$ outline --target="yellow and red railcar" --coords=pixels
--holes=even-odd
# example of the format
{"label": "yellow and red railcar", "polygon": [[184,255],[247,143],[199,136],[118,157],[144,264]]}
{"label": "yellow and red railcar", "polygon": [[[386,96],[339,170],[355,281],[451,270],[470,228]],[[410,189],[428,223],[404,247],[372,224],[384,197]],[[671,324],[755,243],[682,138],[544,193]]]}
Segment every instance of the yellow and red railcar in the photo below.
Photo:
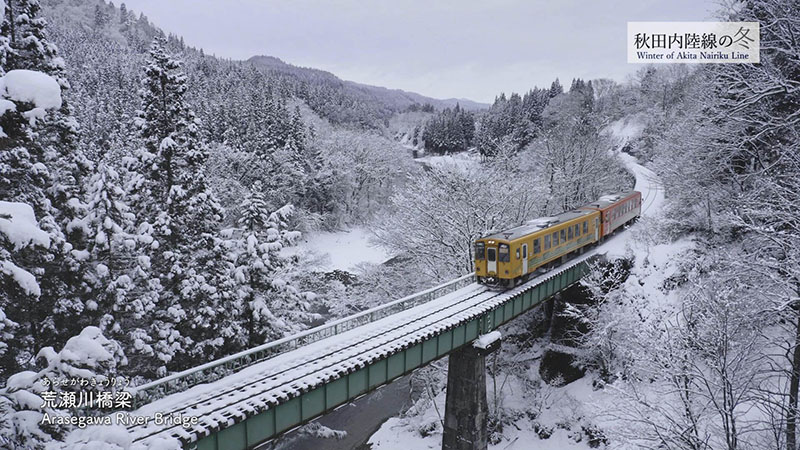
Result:
{"label": "yellow and red railcar", "polygon": [[520,279],[524,281],[539,268],[556,261],[568,254],[577,251],[599,239],[599,225],[600,215],[597,211],[573,210],[554,217],[537,219],[530,221],[523,225],[479,239],[474,243],[475,269],[478,283],[495,284],[513,287]]}
{"label": "yellow and red railcar", "polygon": [[531,220],[522,225],[475,240],[473,252],[476,277],[479,283],[512,287],[527,280],[536,270],[542,267],[559,264],[567,255],[583,252],[584,248],[600,241],[614,230],[639,216],[641,209],[641,194],[636,191],[606,196],[593,203],[555,216]]}

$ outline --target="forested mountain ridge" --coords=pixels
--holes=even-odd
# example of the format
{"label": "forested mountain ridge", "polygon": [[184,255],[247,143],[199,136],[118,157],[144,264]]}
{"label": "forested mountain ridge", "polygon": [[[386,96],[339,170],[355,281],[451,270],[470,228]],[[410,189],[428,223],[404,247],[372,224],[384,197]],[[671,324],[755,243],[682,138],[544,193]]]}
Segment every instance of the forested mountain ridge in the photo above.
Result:
{"label": "forested mountain ridge", "polygon": [[294,78],[300,83],[338,86],[346,95],[356,98],[365,102],[383,106],[389,114],[403,111],[416,104],[429,104],[438,109],[442,109],[460,104],[461,108],[472,111],[488,108],[488,104],[481,103],[466,99],[436,99],[412,92],[401,90],[369,85],[340,79],[330,72],[317,69],[294,66],[272,56],[259,55],[251,57],[247,61],[265,68],[271,72],[283,74]]}
{"label": "forested mountain ridge", "polygon": [[[263,69],[266,75],[260,83],[286,95],[290,95],[304,100],[313,110],[333,123],[380,130],[392,115],[403,111],[416,104],[430,104],[440,109],[460,103],[467,109],[480,109],[489,106],[468,100],[454,99],[438,100],[415,93],[345,81],[328,72],[290,65],[273,56],[254,56],[246,61],[235,61],[208,55],[200,49],[184,45],[182,37],[170,36],[174,49],[178,50],[188,58],[201,58],[233,66],[246,71],[250,65]],[[57,44],[64,48],[63,39],[72,34],[82,35],[82,40],[91,40],[101,36],[110,44],[117,44],[120,52],[143,55],[153,37],[163,32],[143,14],[136,14],[121,3],[119,8],[102,0],[77,1],[73,0],[44,0],[42,6]],[[68,59],[74,53],[66,51]]]}
{"label": "forested mountain ridge", "polygon": [[[297,67],[270,56],[256,56],[247,61],[233,61],[208,55],[202,50],[185,44],[183,38],[171,35],[167,39],[168,50],[182,57],[189,87],[186,97],[204,125],[200,131],[212,142],[225,143],[235,148],[255,148],[266,139],[263,132],[255,132],[259,122],[270,121],[268,128],[280,135],[269,139],[283,145],[286,139],[279,134],[290,125],[278,123],[294,114],[298,103],[308,105],[300,108],[306,117],[296,123],[315,123],[317,133],[320,126],[367,131],[371,134],[398,139],[403,133],[408,134],[427,117],[418,111],[461,104],[463,109],[470,110],[488,106],[465,100],[438,100],[412,93],[341,80],[332,74],[321,70]],[[162,32],[143,14],[135,14],[122,3],[117,7],[102,0],[42,0],[42,13],[48,22],[48,33],[65,58],[68,77],[73,86],[68,95],[76,98],[76,115],[81,126],[80,140],[88,155],[111,143],[123,141],[131,134],[130,126],[137,104],[138,76],[151,40]],[[310,113],[320,117],[324,124],[308,116]],[[324,140],[327,133],[323,132],[318,138]],[[241,198],[238,192],[230,198]]]}

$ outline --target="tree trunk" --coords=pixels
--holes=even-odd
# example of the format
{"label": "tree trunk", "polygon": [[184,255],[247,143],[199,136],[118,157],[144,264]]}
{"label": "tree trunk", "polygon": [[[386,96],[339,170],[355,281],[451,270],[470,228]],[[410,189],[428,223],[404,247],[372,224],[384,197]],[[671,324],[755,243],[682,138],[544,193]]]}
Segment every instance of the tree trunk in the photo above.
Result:
{"label": "tree trunk", "polygon": [[798,400],[798,392],[800,385],[800,312],[796,304],[794,308],[795,312],[796,329],[794,346],[791,364],[791,370],[789,394],[789,404],[787,405],[786,422],[786,428],[787,450],[797,450],[796,437],[796,428]]}

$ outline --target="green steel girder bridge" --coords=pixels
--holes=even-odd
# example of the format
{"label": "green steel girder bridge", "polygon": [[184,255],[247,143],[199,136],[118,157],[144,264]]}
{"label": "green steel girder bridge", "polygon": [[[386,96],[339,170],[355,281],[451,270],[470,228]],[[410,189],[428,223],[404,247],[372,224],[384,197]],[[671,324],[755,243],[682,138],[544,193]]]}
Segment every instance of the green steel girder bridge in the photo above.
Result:
{"label": "green steel girder bridge", "polygon": [[[135,388],[136,408],[130,416],[167,417],[171,419],[127,426],[135,443],[150,443],[162,438],[179,439],[185,449],[212,450],[230,450],[247,449],[269,441],[443,356],[471,350],[473,341],[544,302],[555,294],[575,284],[588,270],[588,260],[597,256],[595,249],[509,291],[499,292],[476,283],[471,274],[428,290],[321,326],[294,336],[260,346]],[[473,377],[462,390],[477,386],[473,404],[461,405],[461,410],[480,407],[485,401],[485,383]],[[480,353],[467,367],[476,367],[477,378],[484,374],[483,357]],[[468,443],[449,445],[445,442],[444,448],[485,448],[485,443]],[[453,427],[475,429],[474,421],[470,425],[461,423]],[[448,419],[456,420],[446,413],[445,440],[448,434]],[[450,359],[451,368],[457,358],[465,368],[462,356]],[[189,417],[198,417],[198,423],[188,423]],[[446,409],[455,411],[449,398]],[[448,393],[452,388],[452,378],[448,384]]]}

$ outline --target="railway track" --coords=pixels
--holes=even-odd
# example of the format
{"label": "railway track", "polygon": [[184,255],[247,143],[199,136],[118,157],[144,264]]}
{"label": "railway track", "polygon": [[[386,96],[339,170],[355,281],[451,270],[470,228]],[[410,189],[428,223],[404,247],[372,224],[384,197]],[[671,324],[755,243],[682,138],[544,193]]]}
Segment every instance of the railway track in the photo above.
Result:
{"label": "railway track", "polygon": [[[169,407],[162,401],[157,401],[140,409],[138,413],[144,415],[158,411],[191,416],[212,416],[227,410],[231,407],[249,401],[254,410],[266,409],[268,404],[287,397],[296,391],[320,382],[320,378],[336,377],[337,372],[349,369],[370,355],[390,352],[393,342],[409,342],[419,339],[436,324],[466,312],[478,305],[506,294],[489,290],[477,283],[443,297],[447,302],[434,301],[417,311],[412,309],[353,330],[341,335],[315,343],[244,370],[229,377],[223,390],[193,394],[204,385],[191,389],[180,397],[192,399],[187,402],[179,401]],[[181,435],[185,434],[179,424],[164,428],[141,425],[135,425],[128,428],[136,442],[161,434],[175,432]],[[327,348],[330,344],[329,340],[336,340],[333,351]]]}
{"label": "railway track", "polygon": [[204,435],[204,429],[218,429],[222,425],[243,419],[246,415],[259,412],[308,389],[339,377],[340,373],[360,367],[375,358],[384,357],[400,349],[420,342],[457,324],[480,315],[522,291],[544,281],[551,276],[597,254],[599,247],[554,270],[543,274],[514,289],[498,292],[476,283],[432,301],[327,339],[322,340],[247,368],[223,379],[209,384],[196,386],[184,392],[158,400],[135,411],[136,415],[151,416],[158,412],[164,414],[202,417],[199,424],[185,428],[179,423],[171,425],[134,425],[127,427],[135,443],[161,437],[174,437],[188,442]]}
{"label": "railway track", "polygon": [[[127,427],[135,443],[161,437],[175,437],[189,443],[204,434],[205,428],[218,429],[221,425],[242,420],[247,414],[260,412],[313,387],[337,378],[343,373],[365,365],[372,358],[385,356],[405,347],[412,345],[457,323],[480,314],[518,292],[539,283],[553,273],[549,272],[537,277],[513,290],[498,292],[475,283],[426,303],[305,346],[253,365],[217,381],[192,387],[186,391],[157,400],[131,413],[143,416],[151,416],[158,412],[168,415],[197,416],[201,422],[187,428],[178,423],[171,425],[138,424]],[[633,168],[637,181],[636,188],[643,192],[642,215],[653,215],[659,200],[660,184],[652,172],[637,164]],[[555,269],[559,272],[604,250],[601,245]]]}

